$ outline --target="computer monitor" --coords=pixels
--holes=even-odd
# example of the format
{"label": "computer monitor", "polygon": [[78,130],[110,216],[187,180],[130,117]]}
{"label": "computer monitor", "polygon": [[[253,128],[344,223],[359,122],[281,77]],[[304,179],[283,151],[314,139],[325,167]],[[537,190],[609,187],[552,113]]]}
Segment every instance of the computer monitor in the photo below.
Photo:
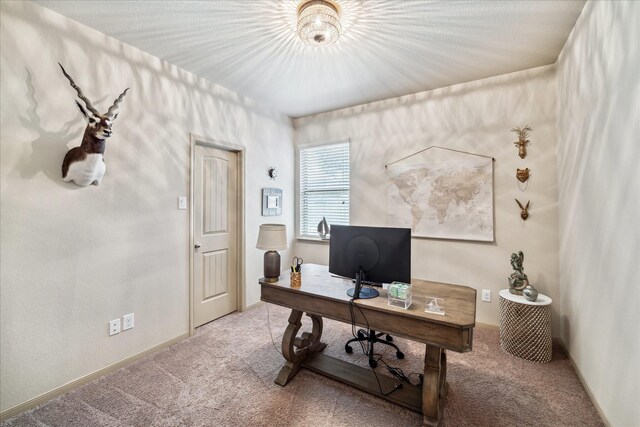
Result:
{"label": "computer monitor", "polygon": [[331,228],[329,266],[329,272],[341,276],[355,279],[356,283],[354,288],[348,290],[348,295],[354,298],[372,298],[379,295],[378,290],[371,288],[362,288],[363,282],[386,283],[397,281],[409,283],[411,278],[411,230],[405,228],[347,226],[333,225]]}

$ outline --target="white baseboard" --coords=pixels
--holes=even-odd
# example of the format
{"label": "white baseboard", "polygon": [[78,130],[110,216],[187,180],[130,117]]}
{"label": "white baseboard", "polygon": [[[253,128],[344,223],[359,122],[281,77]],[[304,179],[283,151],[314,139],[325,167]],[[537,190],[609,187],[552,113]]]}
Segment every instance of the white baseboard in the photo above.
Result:
{"label": "white baseboard", "polygon": [[558,338],[557,340],[558,344],[562,347],[568,358],[571,364],[588,396],[595,408],[603,423],[607,427],[611,427],[611,424],[605,415],[595,398],[593,394],[580,371],[572,358],[563,341]]}
{"label": "white baseboard", "polygon": [[241,311],[246,311],[258,306],[265,304],[264,302],[260,300],[250,305],[249,305],[243,310]]}
{"label": "white baseboard", "polygon": [[499,325],[495,324],[485,323],[480,322],[476,322],[475,326],[478,327],[484,328],[497,330],[499,329]]}
{"label": "white baseboard", "polygon": [[105,367],[81,377],[53,389],[40,395],[7,409],[0,413],[0,423],[14,416],[31,409],[52,399],[101,377],[121,367],[145,356],[149,354],[176,343],[188,337],[189,333],[185,333],[135,354]]}

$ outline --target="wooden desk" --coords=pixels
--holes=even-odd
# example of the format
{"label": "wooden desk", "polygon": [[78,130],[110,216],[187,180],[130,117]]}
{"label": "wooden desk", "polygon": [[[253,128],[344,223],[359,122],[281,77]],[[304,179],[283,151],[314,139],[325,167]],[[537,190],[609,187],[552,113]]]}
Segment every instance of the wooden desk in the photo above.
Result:
{"label": "wooden desk", "polygon": [[[269,283],[260,278],[261,300],[292,309],[282,343],[282,352],[286,361],[274,382],[284,387],[295,375],[302,366],[423,414],[424,425],[437,426],[442,422],[446,380],[446,358],[445,349],[460,352],[466,352],[472,349],[473,328],[475,324],[476,290],[468,287],[412,279],[413,305],[407,310],[387,305],[387,291],[380,289],[380,297],[355,301],[360,310],[354,309],[356,324],[366,326],[363,314],[371,329],[388,333],[426,344],[423,389],[406,384],[400,389],[387,396],[381,394],[372,371],[320,353],[327,345],[321,342],[323,317],[351,324],[351,318],[346,290],[354,286],[351,281],[330,276],[327,266],[304,264],[302,268],[302,285],[298,288],[291,288],[289,273],[283,272],[279,281]],[[445,298],[445,316],[425,313],[425,299],[427,295]],[[297,336],[303,312],[312,319],[312,331]],[[384,390],[390,390],[396,382],[393,378],[378,374]]]}

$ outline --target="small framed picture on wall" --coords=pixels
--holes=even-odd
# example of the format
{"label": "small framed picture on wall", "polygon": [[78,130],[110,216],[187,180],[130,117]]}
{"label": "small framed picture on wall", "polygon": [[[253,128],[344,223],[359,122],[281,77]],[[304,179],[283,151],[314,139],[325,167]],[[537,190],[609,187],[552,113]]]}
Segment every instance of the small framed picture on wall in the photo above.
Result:
{"label": "small framed picture on wall", "polygon": [[278,216],[282,214],[282,199],[283,193],[282,189],[274,188],[262,188],[262,216]]}

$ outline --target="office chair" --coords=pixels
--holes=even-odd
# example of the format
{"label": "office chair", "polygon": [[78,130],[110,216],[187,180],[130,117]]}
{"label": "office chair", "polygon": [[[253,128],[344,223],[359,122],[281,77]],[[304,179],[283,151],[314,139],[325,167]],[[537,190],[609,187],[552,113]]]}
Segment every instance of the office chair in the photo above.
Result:
{"label": "office chair", "polygon": [[[399,349],[397,345],[393,343],[393,337],[383,332],[377,333],[373,330],[367,331],[363,329],[359,329],[357,332],[357,337],[348,340],[345,346],[346,353],[352,353],[353,349],[349,344],[353,342],[367,341],[370,343],[369,360],[369,364],[371,368],[376,368],[378,362],[373,357],[374,353],[373,349],[376,342],[388,345],[396,349],[396,355],[398,359],[404,359],[404,353]],[[380,338],[380,337],[386,334],[385,340]]]}

